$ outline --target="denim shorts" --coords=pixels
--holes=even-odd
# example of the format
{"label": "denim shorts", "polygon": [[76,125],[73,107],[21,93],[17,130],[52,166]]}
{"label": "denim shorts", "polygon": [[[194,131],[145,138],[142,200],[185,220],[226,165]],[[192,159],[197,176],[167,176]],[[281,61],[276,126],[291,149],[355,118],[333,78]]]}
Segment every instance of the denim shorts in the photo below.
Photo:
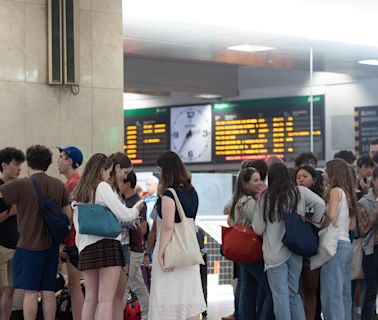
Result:
{"label": "denim shorts", "polygon": [[36,251],[20,248],[16,248],[15,254],[13,260],[13,287],[15,288],[33,291],[54,291],[56,282],[57,269],[58,265],[59,247],[57,244],[53,243],[47,250]]}
{"label": "denim shorts", "polygon": [[129,244],[125,244],[127,245],[122,245],[122,249],[125,263],[125,265],[129,265],[130,263],[130,249]]}

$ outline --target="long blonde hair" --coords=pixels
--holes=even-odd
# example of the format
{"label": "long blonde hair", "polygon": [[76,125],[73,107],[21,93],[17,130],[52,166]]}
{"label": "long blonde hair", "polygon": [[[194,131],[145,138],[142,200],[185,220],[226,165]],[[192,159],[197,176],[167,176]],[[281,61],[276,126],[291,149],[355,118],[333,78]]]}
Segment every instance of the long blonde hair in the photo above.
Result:
{"label": "long blonde hair", "polygon": [[112,167],[113,163],[111,159],[106,156],[106,155],[101,153],[97,153],[90,158],[85,166],[79,182],[73,191],[73,200],[79,202],[88,203],[94,200],[93,197],[95,193],[96,189],[98,185],[102,180],[102,170],[106,170]]}
{"label": "long blonde hair", "polygon": [[352,175],[352,169],[348,166],[347,162],[341,159],[334,159],[326,162],[326,172],[328,176],[328,184],[325,190],[324,196],[324,200],[328,203],[330,198],[330,193],[332,189],[337,187],[342,189],[345,192],[349,209],[349,215],[354,216],[357,211],[357,206],[356,197]]}

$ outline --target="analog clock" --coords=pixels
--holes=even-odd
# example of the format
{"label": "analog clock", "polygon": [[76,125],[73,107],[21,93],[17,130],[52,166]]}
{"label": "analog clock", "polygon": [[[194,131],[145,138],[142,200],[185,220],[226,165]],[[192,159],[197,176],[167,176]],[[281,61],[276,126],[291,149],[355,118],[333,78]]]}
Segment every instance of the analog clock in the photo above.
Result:
{"label": "analog clock", "polygon": [[203,105],[201,106],[190,106],[171,108],[171,150],[179,154],[183,161],[188,163],[203,162],[211,162],[212,142],[212,138],[211,134],[212,126],[212,110],[211,105]]}

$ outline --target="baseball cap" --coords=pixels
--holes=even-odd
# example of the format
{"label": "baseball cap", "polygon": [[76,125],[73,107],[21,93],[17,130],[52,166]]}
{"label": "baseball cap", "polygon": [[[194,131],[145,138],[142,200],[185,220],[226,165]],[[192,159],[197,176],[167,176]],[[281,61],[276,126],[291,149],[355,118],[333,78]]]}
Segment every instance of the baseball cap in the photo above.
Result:
{"label": "baseball cap", "polygon": [[68,146],[66,147],[57,147],[59,151],[59,152],[63,152],[71,159],[72,159],[73,163],[77,169],[82,163],[83,161],[83,156],[82,152],[76,147],[74,146]]}

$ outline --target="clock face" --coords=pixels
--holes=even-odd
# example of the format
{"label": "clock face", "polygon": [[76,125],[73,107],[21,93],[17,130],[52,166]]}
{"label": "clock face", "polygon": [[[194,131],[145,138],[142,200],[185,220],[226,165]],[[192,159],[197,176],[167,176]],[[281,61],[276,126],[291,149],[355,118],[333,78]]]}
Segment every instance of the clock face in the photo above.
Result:
{"label": "clock face", "polygon": [[207,105],[203,106],[192,106],[171,108],[171,150],[179,154],[183,161],[188,163],[205,162],[211,162],[212,140],[211,132],[212,124],[212,110],[211,105]]}

